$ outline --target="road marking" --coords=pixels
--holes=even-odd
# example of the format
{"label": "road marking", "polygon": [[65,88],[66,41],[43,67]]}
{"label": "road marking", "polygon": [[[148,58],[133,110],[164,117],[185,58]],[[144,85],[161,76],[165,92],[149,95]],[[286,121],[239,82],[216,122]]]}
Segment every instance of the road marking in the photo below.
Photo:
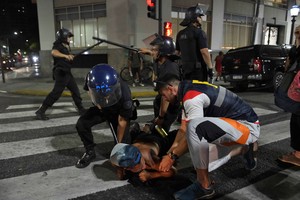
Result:
{"label": "road marking", "polygon": [[[19,105],[11,105],[6,108],[7,110],[16,109],[34,108],[39,108],[37,107],[41,106],[41,104],[23,104]],[[75,105],[71,102],[59,102],[55,103],[52,107],[65,106],[73,106]]]}
{"label": "road marking", "polygon": [[[12,142],[0,143],[0,160],[20,157],[24,156],[28,156],[38,154],[51,152],[61,150],[74,148],[83,146],[82,142],[79,137],[77,133],[70,134],[48,137],[34,139],[19,141]],[[96,143],[102,143],[106,142],[113,141],[113,137],[111,132],[109,128],[102,129],[93,131],[94,141]]]}
{"label": "road marking", "polygon": [[[79,117],[79,116],[66,117],[60,118],[51,118],[51,116],[50,115],[50,119],[45,121],[37,120],[28,121],[24,122],[10,123],[4,124],[0,124],[0,133],[16,131],[24,130],[29,129],[36,129],[43,128],[56,127],[66,125],[70,125],[74,124],[75,125]],[[0,114],[0,119],[12,119],[26,117],[35,117],[35,113],[32,111],[26,111],[26,112],[4,113]],[[62,109],[53,109],[51,113],[51,114],[55,114],[68,113],[75,110],[73,109],[75,108],[67,108],[66,110]],[[137,110],[138,116],[144,116],[153,115],[153,111],[143,110]]]}
{"label": "road marking", "polygon": [[44,172],[40,172],[27,175],[0,180],[1,190],[1,198],[5,199],[22,200],[26,199],[35,200],[47,199],[64,200],[86,195],[97,192],[126,185],[128,184],[127,180],[123,181],[117,180],[113,168],[104,162],[108,160],[101,160],[103,161],[94,162],[84,169],[78,169],[74,166],[61,168]]}

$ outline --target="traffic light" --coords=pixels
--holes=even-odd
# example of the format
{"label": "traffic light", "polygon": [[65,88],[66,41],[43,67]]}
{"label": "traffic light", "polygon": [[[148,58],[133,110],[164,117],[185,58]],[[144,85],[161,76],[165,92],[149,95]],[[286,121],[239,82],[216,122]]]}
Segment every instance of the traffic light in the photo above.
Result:
{"label": "traffic light", "polygon": [[170,22],[164,22],[164,36],[169,36],[169,38],[172,34],[172,23]]}
{"label": "traffic light", "polygon": [[156,0],[147,0],[147,8],[148,12],[147,15],[149,18],[156,19]]}

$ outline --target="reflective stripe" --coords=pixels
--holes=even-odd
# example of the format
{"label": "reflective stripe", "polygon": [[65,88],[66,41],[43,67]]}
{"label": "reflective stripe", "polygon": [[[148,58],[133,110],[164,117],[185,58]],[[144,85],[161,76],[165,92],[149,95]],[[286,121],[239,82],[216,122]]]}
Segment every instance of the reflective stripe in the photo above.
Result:
{"label": "reflective stripe", "polygon": [[219,118],[225,121],[235,128],[236,129],[240,131],[241,133],[241,134],[240,138],[235,141],[237,143],[242,144],[246,144],[247,141],[250,134],[250,129],[246,126],[241,123],[240,123],[237,121],[232,119],[226,118]]}
{"label": "reflective stripe", "polygon": [[206,81],[192,80],[192,83],[195,84],[203,84],[208,85],[213,87],[218,88],[218,86],[210,83]]}
{"label": "reflective stripe", "polygon": [[222,107],[221,106],[225,98],[226,93],[226,89],[223,87],[219,87],[219,91],[218,96],[214,105],[218,107]]}

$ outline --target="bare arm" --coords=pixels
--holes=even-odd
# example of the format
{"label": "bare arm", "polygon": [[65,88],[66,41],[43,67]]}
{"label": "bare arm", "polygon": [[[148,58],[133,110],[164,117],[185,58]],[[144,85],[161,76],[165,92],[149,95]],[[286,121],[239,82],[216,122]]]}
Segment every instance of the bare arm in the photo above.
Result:
{"label": "bare arm", "polygon": [[[169,101],[168,103],[162,96],[161,98],[161,102],[160,106],[159,115],[160,117],[164,117],[167,111],[169,105]],[[160,119],[158,116],[155,120],[155,124],[161,125],[163,123],[163,119]]]}
{"label": "bare arm", "polygon": [[[187,152],[188,148],[188,147],[185,135],[186,135],[186,123],[184,120],[181,122],[181,126],[177,133],[176,137],[171,147],[168,152],[169,153],[173,152],[171,153],[178,155],[176,156],[180,156]],[[174,160],[172,159],[171,158],[169,154],[164,156],[160,164],[159,169],[161,171],[165,171],[163,172],[170,170],[173,164],[174,164]]]}
{"label": "bare arm", "polygon": [[64,58],[70,61],[73,60],[74,56],[75,55],[70,55],[64,54],[59,51],[55,49],[54,48],[51,52],[52,56],[59,58]]}
{"label": "bare arm", "polygon": [[158,172],[158,164],[157,167],[155,170],[157,170],[157,171],[150,171],[152,172],[145,170],[143,170],[143,171],[139,173],[139,177],[142,182],[145,182],[152,179],[161,178],[163,177],[166,178],[174,176],[177,172],[175,167],[171,166],[173,167],[168,171],[165,172],[159,171]]}
{"label": "bare arm", "polygon": [[120,116],[118,118],[118,123],[117,136],[118,142],[122,142],[122,140],[124,136],[125,130],[128,124],[128,122],[124,117]]}
{"label": "bare arm", "polygon": [[210,54],[208,50],[208,48],[202,48],[204,49],[200,49],[200,53],[201,53],[204,60],[208,68],[211,69],[213,68],[211,60]]}

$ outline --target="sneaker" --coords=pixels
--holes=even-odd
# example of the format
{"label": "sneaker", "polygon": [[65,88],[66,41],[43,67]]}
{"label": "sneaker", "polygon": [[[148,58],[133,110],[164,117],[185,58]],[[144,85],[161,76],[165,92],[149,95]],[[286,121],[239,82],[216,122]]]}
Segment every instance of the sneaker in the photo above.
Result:
{"label": "sneaker", "polygon": [[96,157],[95,151],[94,150],[90,150],[83,154],[82,158],[78,160],[78,161],[75,166],[78,168],[84,168],[88,166]]}
{"label": "sneaker", "polygon": [[143,83],[139,83],[140,86],[143,87],[144,87],[144,84]]}
{"label": "sneaker", "polygon": [[254,143],[252,143],[248,145],[248,151],[244,154],[244,158],[246,162],[245,166],[246,170],[250,170],[250,171],[254,170],[257,166],[257,159],[255,155],[256,152],[254,152]]}
{"label": "sneaker", "polygon": [[185,188],[177,192],[173,195],[176,200],[192,200],[197,199],[195,200],[202,199],[209,199],[213,198],[215,194],[215,190],[212,188],[212,184],[208,189],[203,188],[199,182],[196,182]]}
{"label": "sneaker", "polygon": [[133,82],[132,87],[136,87],[135,82],[134,84]]}
{"label": "sneaker", "polygon": [[36,116],[36,119],[39,120],[49,120],[49,116],[48,118],[45,114],[45,112],[42,112],[40,109],[35,112]]}

